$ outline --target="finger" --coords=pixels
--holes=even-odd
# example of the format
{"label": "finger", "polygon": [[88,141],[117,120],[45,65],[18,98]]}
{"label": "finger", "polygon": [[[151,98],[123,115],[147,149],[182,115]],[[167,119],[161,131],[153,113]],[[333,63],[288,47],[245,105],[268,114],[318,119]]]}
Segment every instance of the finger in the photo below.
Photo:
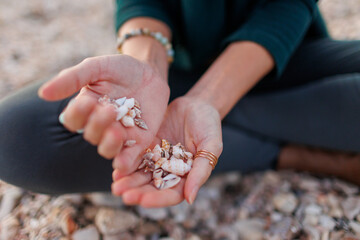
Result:
{"label": "finger", "polygon": [[186,180],[182,179],[179,184],[178,184],[173,188],[161,190],[151,191],[146,192],[142,193],[140,198],[140,202],[139,204],[143,207],[152,208],[161,207],[165,207],[175,205],[181,203],[184,199],[183,191],[184,187],[185,181]]}
{"label": "finger", "polygon": [[99,104],[98,103],[88,118],[86,125],[84,129],[84,139],[91,143],[91,144],[95,145],[99,144],[100,141],[107,127],[108,127],[113,123],[115,122],[116,118],[116,113],[113,107],[111,106],[106,106]]}
{"label": "finger", "polygon": [[96,105],[97,101],[96,99],[87,96],[83,96],[73,100],[71,100],[63,112],[63,117],[64,121],[63,123],[65,127],[71,131],[75,131],[84,128],[84,127],[89,116],[93,110]]}
{"label": "finger", "polygon": [[[185,185],[185,197],[189,204],[192,204],[195,199],[200,188],[207,180],[210,176],[212,171],[212,167],[209,163],[209,159],[201,157],[196,157],[198,158],[194,159],[193,166],[187,177]],[[206,141],[200,144],[197,148],[197,150],[205,150],[209,151],[213,153],[217,156],[220,156],[222,149],[222,141],[220,136],[220,139],[211,139],[210,141]]]}
{"label": "finger", "polygon": [[137,141],[136,145],[130,148],[123,148],[121,152],[116,156],[115,157],[113,161],[113,168],[118,170],[117,174],[118,173],[119,177],[122,177],[127,175],[137,170],[137,169],[140,164],[141,158],[144,152],[144,146],[136,140]]}
{"label": "finger", "polygon": [[126,136],[126,132],[124,128],[117,122],[113,122],[105,131],[100,141],[98,148],[98,153],[102,156],[108,159],[111,159],[115,157],[121,150],[122,149],[124,140]]}
{"label": "finger", "polygon": [[125,204],[130,205],[138,205],[140,202],[142,195],[149,192],[158,191],[152,184],[147,184],[138,188],[132,189],[129,190],[124,192],[122,195],[122,199]]}
{"label": "finger", "polygon": [[151,181],[152,175],[150,172],[144,173],[143,171],[139,171],[127,176],[122,178],[116,181],[112,184],[112,193],[119,196],[123,194],[126,191],[143,186]]}
{"label": "finger", "polygon": [[104,69],[107,62],[106,57],[96,57],[92,58],[88,58],[83,61],[75,66],[69,68],[62,71],[56,76],[39,88],[38,92],[39,96],[43,99],[53,101],[62,99],[70,96],[78,91],[83,87],[96,81],[101,78],[104,73],[103,69]]}

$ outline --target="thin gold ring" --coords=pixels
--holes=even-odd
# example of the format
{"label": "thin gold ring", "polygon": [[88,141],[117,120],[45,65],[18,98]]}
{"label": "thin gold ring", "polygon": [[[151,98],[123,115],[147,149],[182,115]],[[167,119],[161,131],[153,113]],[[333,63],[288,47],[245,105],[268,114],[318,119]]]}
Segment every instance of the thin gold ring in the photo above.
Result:
{"label": "thin gold ring", "polygon": [[198,157],[202,157],[208,159],[209,161],[210,166],[211,164],[213,171],[215,167],[216,166],[218,161],[218,157],[214,154],[213,153],[206,150],[201,150],[197,152],[194,158],[195,160]]}

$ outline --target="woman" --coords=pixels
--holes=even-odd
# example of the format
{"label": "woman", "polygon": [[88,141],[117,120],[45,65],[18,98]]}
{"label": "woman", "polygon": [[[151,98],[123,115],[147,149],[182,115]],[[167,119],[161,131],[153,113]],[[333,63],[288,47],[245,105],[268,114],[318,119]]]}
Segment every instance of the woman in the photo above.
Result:
{"label": "woman", "polygon": [[[112,165],[107,159],[114,159],[112,192],[123,197],[125,203],[153,207],[167,206],[179,203],[185,198],[189,203],[193,202],[200,187],[213,171],[208,159],[201,157],[195,159],[193,168],[186,179],[174,188],[159,191],[150,184],[151,175],[136,171],[143,150],[163,137],[174,143],[181,142],[193,153],[203,149],[220,157],[216,171],[237,170],[246,172],[271,168],[283,169],[288,168],[338,176],[359,184],[360,157],[346,152],[359,152],[359,129],[356,125],[360,119],[358,85],[360,81],[360,42],[335,41],[330,38],[314,0],[200,1],[179,0],[163,1],[117,1],[117,24],[122,54],[90,58],[75,66],[65,70],[38,89],[40,84],[24,89],[3,100],[0,106],[2,133],[0,159],[0,178],[11,183],[37,192],[56,193],[99,191],[110,191]],[[140,103],[149,130],[145,131],[137,128],[126,129],[116,120],[113,110],[97,103],[97,99],[106,93],[112,98],[127,96],[136,98]],[[175,45],[176,59],[168,71],[172,56],[171,47],[165,43],[171,40]],[[130,148],[123,147],[123,143],[130,138],[138,143]],[[339,151],[312,150],[301,146],[311,146]],[[148,37],[147,31],[160,33],[160,37]],[[58,122],[58,116],[63,112],[63,125]],[[83,134],[76,133],[80,128],[84,130]],[[170,91],[172,100],[168,106]]]}

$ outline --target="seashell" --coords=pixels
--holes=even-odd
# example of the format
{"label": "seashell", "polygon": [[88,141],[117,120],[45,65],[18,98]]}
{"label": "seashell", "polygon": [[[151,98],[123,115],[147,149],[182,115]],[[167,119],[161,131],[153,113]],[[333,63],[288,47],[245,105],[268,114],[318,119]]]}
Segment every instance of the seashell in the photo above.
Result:
{"label": "seashell", "polygon": [[127,116],[125,116],[121,119],[121,123],[126,127],[133,127],[135,125],[134,120],[134,119],[129,116],[125,115]]}
{"label": "seashell", "polygon": [[184,155],[185,159],[193,159],[193,154],[190,152],[188,152],[184,151]]}
{"label": "seashell", "polygon": [[173,159],[163,163],[161,167],[166,171],[170,172],[174,174],[182,176],[189,172],[191,168],[191,166],[187,165],[183,160],[179,159]]}
{"label": "seashell", "polygon": [[152,181],[154,181],[154,186],[159,189],[163,189],[164,187],[165,182],[164,181],[162,178],[156,178]]}
{"label": "seashell", "polygon": [[99,233],[97,229],[94,225],[90,225],[85,228],[75,231],[71,237],[72,237],[72,240],[99,240],[100,238],[100,237]]}
{"label": "seashell", "polygon": [[133,109],[135,112],[136,118],[141,118],[141,113],[142,113],[140,109],[136,107],[133,108]]}
{"label": "seashell", "polygon": [[107,95],[105,95],[101,97],[98,99],[98,102],[101,104],[108,104],[112,102],[109,96]]}
{"label": "seashell", "polygon": [[115,100],[115,103],[119,105],[120,106],[121,106],[125,103],[126,99],[126,97],[121,97],[123,98],[119,98]]}
{"label": "seashell", "polygon": [[182,158],[184,158],[184,152],[182,148],[180,146],[176,145],[174,147],[173,145],[172,152],[173,156],[179,159]]}
{"label": "seashell", "polygon": [[140,169],[145,168],[144,172],[146,172],[150,170],[151,171],[155,170],[155,166],[154,162],[150,160],[144,159],[142,163],[139,165],[138,169]]}
{"label": "seashell", "polygon": [[124,103],[123,104],[123,105],[129,107],[127,108],[132,109],[134,107],[135,103],[135,102],[134,98],[128,98],[130,99],[126,99]]}
{"label": "seashell", "polygon": [[356,235],[360,236],[360,223],[354,221],[350,221],[349,225],[352,230],[353,230]]}
{"label": "seashell", "polygon": [[155,154],[154,152],[154,155],[152,159],[155,163],[156,162],[161,158],[161,155],[157,153]]}
{"label": "seashell", "polygon": [[148,127],[145,122],[145,121],[139,118],[134,118],[135,124],[139,127],[145,130],[149,129],[148,128]]}
{"label": "seashell", "polygon": [[161,155],[162,151],[160,146],[158,145],[160,144],[156,144],[153,150],[151,151],[155,154],[157,154]]}
{"label": "seashell", "polygon": [[140,110],[141,109],[140,104],[135,98],[134,101],[134,107],[139,109]]}
{"label": "seashell", "polygon": [[148,152],[143,155],[143,159],[149,160],[153,160],[152,159],[154,155],[154,153],[150,152]]}
{"label": "seashell", "polygon": [[125,147],[131,147],[135,145],[136,144],[136,140],[127,140],[124,144]]}
{"label": "seashell", "polygon": [[161,167],[164,162],[169,161],[165,158],[162,158],[158,159],[155,163],[155,169],[157,169]]}
{"label": "seashell", "polygon": [[170,149],[170,144],[167,140],[163,139],[162,138],[162,142],[161,149],[162,147],[165,151],[169,151]]}
{"label": "seashell", "polygon": [[0,222],[1,223],[0,227],[1,227],[0,235],[0,239],[3,240],[13,240],[19,231],[21,226],[19,221],[15,216],[9,215],[3,219],[4,220]]}
{"label": "seashell", "polygon": [[74,220],[72,215],[73,213],[73,212],[72,208],[65,208],[61,213],[59,221],[59,224],[63,232],[67,235],[69,235],[73,233],[78,227]]}
{"label": "seashell", "polygon": [[125,106],[121,106],[115,111],[117,111],[117,115],[116,120],[119,121],[121,119],[128,113],[129,109],[129,108]]}
{"label": "seashell", "polygon": [[153,174],[153,178],[156,179],[162,179],[163,171],[162,169],[158,169],[154,171]]}
{"label": "seashell", "polygon": [[161,189],[165,189],[170,188],[176,185],[180,182],[181,178],[181,177],[178,176],[173,174],[169,174],[163,178],[164,184]]}

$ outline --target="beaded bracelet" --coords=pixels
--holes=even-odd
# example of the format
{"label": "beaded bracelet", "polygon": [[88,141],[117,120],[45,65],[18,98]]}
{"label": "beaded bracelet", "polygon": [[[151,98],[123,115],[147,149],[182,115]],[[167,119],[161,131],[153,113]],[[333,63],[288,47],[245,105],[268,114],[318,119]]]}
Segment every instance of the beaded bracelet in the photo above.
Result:
{"label": "beaded bracelet", "polygon": [[173,61],[174,57],[174,51],[172,47],[172,45],[167,38],[162,35],[162,33],[158,32],[153,32],[146,28],[141,28],[139,29],[133,29],[128,33],[122,36],[117,39],[117,49],[120,54],[122,54],[122,46],[127,39],[137,36],[148,36],[153,38],[160,42],[165,48],[167,53],[168,59],[169,64]]}

